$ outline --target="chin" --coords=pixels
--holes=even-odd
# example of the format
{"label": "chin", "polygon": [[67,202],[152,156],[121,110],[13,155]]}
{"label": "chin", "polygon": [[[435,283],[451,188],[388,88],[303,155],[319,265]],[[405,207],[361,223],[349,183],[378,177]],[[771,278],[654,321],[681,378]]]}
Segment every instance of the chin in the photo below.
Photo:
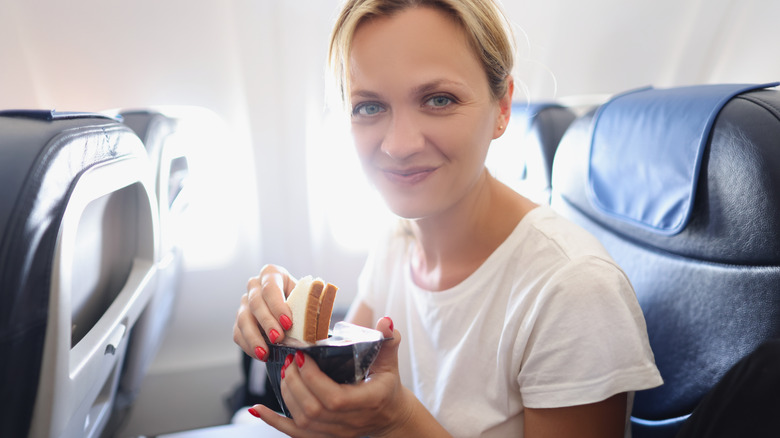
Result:
{"label": "chin", "polygon": [[397,216],[406,219],[412,220],[425,218],[433,214],[434,210],[432,203],[417,200],[399,199],[389,199],[385,197],[385,201],[390,211]]}
{"label": "chin", "polygon": [[375,187],[390,211],[397,216],[402,218],[411,220],[424,218],[434,214],[440,204],[441,195],[436,196],[435,191],[430,190],[421,190],[421,187],[409,190],[399,190],[395,187],[389,187],[380,181],[377,185],[375,180]]}

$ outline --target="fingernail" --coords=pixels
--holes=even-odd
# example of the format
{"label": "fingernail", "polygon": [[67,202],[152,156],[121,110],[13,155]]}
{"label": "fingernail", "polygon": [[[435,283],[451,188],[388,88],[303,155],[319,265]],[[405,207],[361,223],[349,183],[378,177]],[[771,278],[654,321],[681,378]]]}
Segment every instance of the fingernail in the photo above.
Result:
{"label": "fingernail", "polygon": [[262,348],[258,346],[255,349],[255,351],[256,357],[260,360],[265,362],[267,360],[266,356],[267,352]]}
{"label": "fingernail", "polygon": [[287,367],[291,364],[293,360],[293,355],[289,353],[286,357],[280,373],[281,379],[285,379],[285,371]]}
{"label": "fingernail", "polygon": [[271,329],[269,333],[269,338],[272,343],[276,343],[277,338],[279,337],[279,333],[274,329]]}
{"label": "fingernail", "polygon": [[250,408],[249,407],[248,412],[255,417],[260,418],[260,414],[254,408]]}
{"label": "fingernail", "polygon": [[385,318],[389,321],[390,325],[389,324],[389,328],[391,332],[394,331],[394,324],[391,318],[387,316]]}
{"label": "fingernail", "polygon": [[304,355],[302,351],[298,350],[295,354],[295,360],[298,367],[299,368],[301,368],[303,366],[304,362]]}
{"label": "fingernail", "polygon": [[279,321],[285,331],[289,330],[292,326],[292,322],[290,318],[286,315],[282,314],[284,315],[281,315]]}

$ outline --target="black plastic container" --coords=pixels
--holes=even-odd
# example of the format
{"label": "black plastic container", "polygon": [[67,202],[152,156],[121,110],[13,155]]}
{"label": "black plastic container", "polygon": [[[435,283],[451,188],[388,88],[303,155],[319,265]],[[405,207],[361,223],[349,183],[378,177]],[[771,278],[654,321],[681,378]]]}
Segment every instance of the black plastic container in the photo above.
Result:
{"label": "black plastic container", "polygon": [[336,382],[342,384],[349,384],[359,382],[366,378],[370,367],[378,355],[384,338],[381,332],[344,322],[337,322],[329,337],[314,344],[308,344],[295,339],[287,339],[277,344],[268,343],[269,349],[269,357],[266,364],[268,374],[272,387],[283,412],[287,417],[291,417],[282,397],[280,388],[281,380],[281,370],[288,355],[294,355],[299,349],[314,360],[322,371]]}

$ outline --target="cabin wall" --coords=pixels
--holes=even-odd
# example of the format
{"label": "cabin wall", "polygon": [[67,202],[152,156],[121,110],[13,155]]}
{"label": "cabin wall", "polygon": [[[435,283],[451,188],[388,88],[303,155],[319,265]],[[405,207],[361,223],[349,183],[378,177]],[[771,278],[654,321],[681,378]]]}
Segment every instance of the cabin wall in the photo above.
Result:
{"label": "cabin wall", "polygon": [[[329,234],[319,211],[311,208],[306,153],[314,147],[328,147],[327,142],[312,134],[326,112],[324,63],[329,31],[339,2],[335,0],[273,0],[189,1],[185,0],[116,2],[89,0],[77,2],[0,0],[0,108],[55,108],[59,110],[92,111],[165,105],[191,105],[209,109],[224,121],[227,133],[204,156],[220,157],[230,163],[229,170],[210,174],[208,194],[200,202],[224,199],[214,220],[189,236],[182,288],[172,326],[152,367],[133,425],[139,433],[153,434],[177,428],[198,427],[223,421],[228,413],[218,411],[227,392],[239,379],[239,351],[232,342],[233,317],[247,280],[264,262],[286,265],[294,275],[317,274],[341,286],[338,305],[343,308],[351,301],[365,251],[343,248]],[[546,1],[506,0],[506,12],[516,27],[518,51],[516,100],[561,98],[570,102],[598,102],[610,94],[645,85],[666,86],[714,82],[765,82],[780,79],[780,57],[775,56],[771,41],[780,41],[780,27],[773,22],[780,16],[780,2],[747,2],[736,0]],[[226,256],[211,261],[198,245],[222,235],[235,241]],[[166,419],[154,414],[161,409],[170,414]]]}

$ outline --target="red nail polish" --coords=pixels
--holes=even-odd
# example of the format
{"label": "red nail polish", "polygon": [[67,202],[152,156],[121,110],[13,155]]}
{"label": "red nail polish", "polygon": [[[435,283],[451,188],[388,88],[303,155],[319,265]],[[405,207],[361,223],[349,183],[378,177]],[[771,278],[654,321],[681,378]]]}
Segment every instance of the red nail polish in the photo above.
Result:
{"label": "red nail polish", "polygon": [[284,315],[281,315],[279,321],[285,331],[289,330],[292,326],[292,322],[290,318],[286,315],[282,314]]}
{"label": "red nail polish", "polygon": [[249,408],[248,411],[250,414],[258,418],[260,418],[260,414],[253,408]]}
{"label": "red nail polish", "polygon": [[279,333],[274,329],[271,329],[268,335],[269,335],[269,338],[272,343],[276,343],[277,338],[279,337]]}
{"label": "red nail polish", "polygon": [[266,356],[267,352],[262,348],[258,346],[255,349],[255,354],[258,359],[265,362],[267,360]]}
{"label": "red nail polish", "polygon": [[285,379],[285,371],[287,367],[291,364],[293,360],[293,356],[292,354],[288,354],[285,359],[284,363],[281,369],[280,375],[281,379]]}
{"label": "red nail polish", "polygon": [[298,367],[299,369],[303,366],[305,358],[303,352],[299,350],[297,350],[295,356],[295,360]]}
{"label": "red nail polish", "polygon": [[394,324],[391,318],[387,316],[385,318],[389,321],[390,325],[389,326],[390,331],[393,332],[394,330]]}

